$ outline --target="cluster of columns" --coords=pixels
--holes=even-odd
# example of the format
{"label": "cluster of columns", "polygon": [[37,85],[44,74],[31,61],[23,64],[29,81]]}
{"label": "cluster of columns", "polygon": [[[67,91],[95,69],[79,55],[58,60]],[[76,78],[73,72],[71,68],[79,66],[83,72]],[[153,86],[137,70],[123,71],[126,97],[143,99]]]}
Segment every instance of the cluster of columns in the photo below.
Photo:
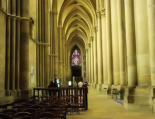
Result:
{"label": "cluster of columns", "polygon": [[[94,39],[89,42],[88,54],[88,68],[90,69],[86,70],[90,73],[88,75],[90,83],[94,86],[100,89],[105,87],[111,87],[115,86],[122,87],[126,86],[132,88],[138,86],[154,86],[155,84],[154,76],[155,76],[154,70],[155,59],[154,55],[155,49],[154,45],[155,43],[155,32],[154,28],[155,8],[154,6],[155,4],[154,0],[141,1],[125,0],[96,0],[97,10],[97,24],[94,31],[94,36],[89,39]],[[142,19],[143,15],[138,12],[143,10],[144,15],[146,19]],[[144,27],[139,27],[142,25]],[[143,49],[140,48],[143,47]]]}
{"label": "cluster of columns", "polygon": [[38,3],[38,30],[37,28],[38,32],[37,47],[37,86],[40,87],[47,87],[49,84],[49,76],[50,78],[49,71],[49,62],[51,57],[49,49],[50,49],[50,43],[49,38],[50,40],[49,36],[48,31],[49,33],[49,27],[48,23],[50,15],[48,14],[49,12],[49,5],[48,7],[49,1],[45,0],[39,0]]}
{"label": "cluster of columns", "polygon": [[59,56],[58,49],[59,45],[58,47],[59,43],[58,45],[59,42],[58,37],[58,30],[61,30],[60,26],[61,27],[60,25],[58,29],[57,20],[57,14],[58,16],[57,11],[57,1],[54,0],[53,3],[51,15],[51,23],[52,21],[51,26],[51,45],[50,49],[51,48],[50,52],[51,58],[50,57],[51,64],[50,62],[51,66],[50,69],[51,69],[50,73],[51,73],[50,77],[53,78],[58,77],[58,68],[59,60],[58,62]]}
{"label": "cluster of columns", "polygon": [[58,40],[58,53],[57,51],[58,56],[57,63],[58,63],[57,67],[58,65],[57,73],[57,77],[61,79],[61,84],[64,85],[66,84],[66,72],[67,74],[66,70],[66,66],[67,62],[66,64],[67,58],[66,60],[67,56],[66,58],[67,54],[66,49],[66,38],[63,32],[63,28],[62,25],[59,24],[58,29],[58,37],[59,35]]}
{"label": "cluster of columns", "polygon": [[5,87],[7,94],[9,94],[17,92],[21,90],[26,90],[28,89],[29,81],[29,41],[30,25],[31,21],[29,17],[29,0],[7,0],[6,17],[6,62],[5,81]]}
{"label": "cluster of columns", "polygon": [[50,42],[51,40],[50,45],[50,65],[49,69],[50,71],[49,76],[50,80],[52,77],[52,79],[56,77],[61,79],[61,83],[62,85],[65,84],[66,74],[67,74],[66,67],[67,62],[66,58],[67,54],[66,49],[66,38],[63,32],[63,27],[61,23],[58,23],[58,14],[57,10],[58,10],[57,6],[58,2],[55,0],[52,3],[51,15],[50,20],[51,21],[50,28],[51,26],[50,33],[51,35]]}
{"label": "cluster of columns", "polygon": [[155,52],[154,54],[155,50],[155,1],[153,0],[149,0],[147,1],[148,11],[148,24],[149,36],[149,40],[150,50],[149,48],[150,52],[150,60],[151,72],[150,70],[151,74],[151,78],[152,86],[155,86]]}

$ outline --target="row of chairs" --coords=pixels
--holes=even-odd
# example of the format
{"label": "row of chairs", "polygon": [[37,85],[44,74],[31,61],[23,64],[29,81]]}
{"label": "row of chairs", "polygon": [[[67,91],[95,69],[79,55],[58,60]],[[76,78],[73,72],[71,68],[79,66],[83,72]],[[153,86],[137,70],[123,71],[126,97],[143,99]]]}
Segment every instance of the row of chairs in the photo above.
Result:
{"label": "row of chairs", "polygon": [[0,119],[48,119],[66,119],[67,110],[67,106],[66,102],[62,99],[57,99],[51,98],[50,100],[46,100],[42,101],[41,102],[36,100],[32,100],[27,102],[24,101],[19,103],[14,103],[8,110],[8,108],[3,110],[0,114]]}

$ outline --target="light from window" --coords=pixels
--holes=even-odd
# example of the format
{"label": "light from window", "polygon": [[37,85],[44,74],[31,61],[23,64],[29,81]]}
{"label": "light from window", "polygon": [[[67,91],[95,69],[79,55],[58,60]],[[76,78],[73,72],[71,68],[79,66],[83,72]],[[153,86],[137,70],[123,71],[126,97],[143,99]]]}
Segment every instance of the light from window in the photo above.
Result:
{"label": "light from window", "polygon": [[71,65],[74,66],[81,66],[81,58],[79,50],[75,49],[72,55],[72,61]]}

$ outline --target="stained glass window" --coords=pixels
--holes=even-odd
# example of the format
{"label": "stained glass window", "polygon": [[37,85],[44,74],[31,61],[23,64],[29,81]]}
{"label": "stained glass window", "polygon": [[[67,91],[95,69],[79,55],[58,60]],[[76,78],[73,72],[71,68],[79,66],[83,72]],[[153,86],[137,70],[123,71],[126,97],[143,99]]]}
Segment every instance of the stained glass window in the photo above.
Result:
{"label": "stained glass window", "polygon": [[75,49],[73,52],[72,57],[72,66],[81,66],[81,58],[79,50]]}

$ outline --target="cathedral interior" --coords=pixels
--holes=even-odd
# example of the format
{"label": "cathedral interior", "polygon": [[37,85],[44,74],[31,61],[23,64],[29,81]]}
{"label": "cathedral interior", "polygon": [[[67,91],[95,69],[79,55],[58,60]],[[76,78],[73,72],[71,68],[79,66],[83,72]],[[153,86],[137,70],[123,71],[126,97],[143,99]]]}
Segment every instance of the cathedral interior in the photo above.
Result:
{"label": "cathedral interior", "polygon": [[33,94],[33,88],[47,88],[50,82],[53,78],[57,78],[59,83],[60,88],[68,86],[68,81],[72,87],[77,86],[78,81],[88,82],[88,110],[72,115],[67,116],[68,119],[137,119],[154,119],[155,109],[155,0],[0,0],[0,111],[3,105],[15,101],[18,99],[29,99]]}

